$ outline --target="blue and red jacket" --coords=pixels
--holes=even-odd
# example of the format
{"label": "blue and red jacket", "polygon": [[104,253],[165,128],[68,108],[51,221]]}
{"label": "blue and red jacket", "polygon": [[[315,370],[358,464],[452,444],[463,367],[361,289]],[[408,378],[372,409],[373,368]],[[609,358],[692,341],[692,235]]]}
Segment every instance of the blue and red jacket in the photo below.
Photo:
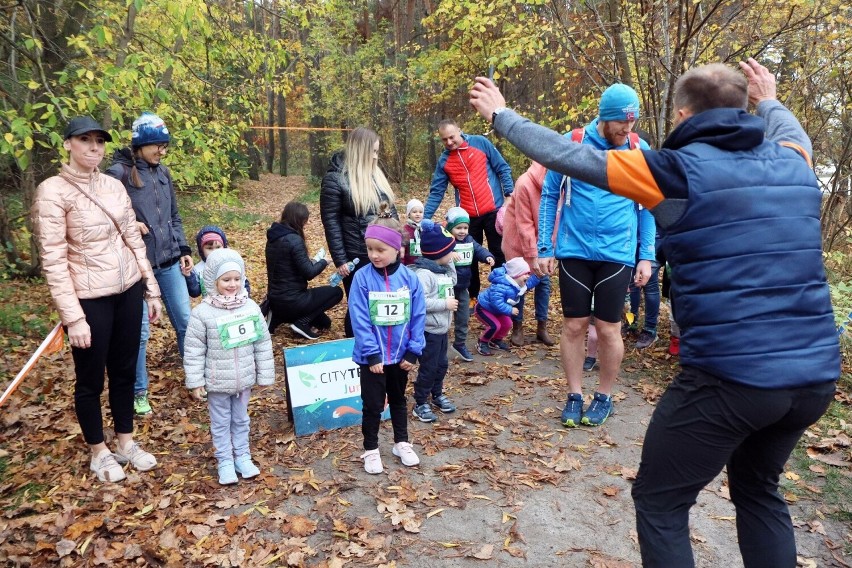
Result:
{"label": "blue and red jacket", "polygon": [[502,206],[505,196],[511,195],[514,185],[510,166],[490,141],[483,136],[462,134],[463,142],[457,149],[450,151],[445,149],[440,156],[433,175],[429,194],[424,209],[424,218],[431,219],[445,196],[448,182],[455,186],[455,206],[460,206],[473,218],[482,216],[497,210]]}
{"label": "blue and red jacket", "polygon": [[[393,264],[379,270],[371,264],[356,272],[353,279],[348,298],[349,309],[355,340],[352,360],[359,365],[372,365],[380,363],[384,365],[398,364],[404,359],[414,364],[422,354],[425,343],[424,335],[426,312],[424,292],[416,274],[398,261]],[[405,289],[409,290],[410,300],[410,319],[407,323],[390,326],[379,326],[372,323],[370,315],[369,292],[397,292]]]}

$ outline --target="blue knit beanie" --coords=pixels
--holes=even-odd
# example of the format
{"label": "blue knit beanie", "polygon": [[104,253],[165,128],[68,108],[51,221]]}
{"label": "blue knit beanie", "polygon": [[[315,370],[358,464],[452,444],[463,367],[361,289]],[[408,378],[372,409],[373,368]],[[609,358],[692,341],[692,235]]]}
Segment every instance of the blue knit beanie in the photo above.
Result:
{"label": "blue knit beanie", "polygon": [[207,241],[202,238],[206,235],[213,233],[219,236],[224,248],[228,248],[228,242],[225,234],[223,230],[216,226],[205,226],[200,229],[196,235],[196,242],[201,259],[206,261],[205,254],[203,250],[203,244]]}
{"label": "blue knit beanie", "polygon": [[428,259],[437,260],[445,256],[453,251],[456,245],[456,239],[441,226],[429,220],[422,220],[420,229],[421,233],[420,239],[421,251],[422,256]]}
{"label": "blue knit beanie", "polygon": [[169,131],[164,122],[160,117],[150,112],[146,111],[132,123],[132,137],[131,144],[133,148],[137,148],[148,145],[170,143],[170,137]]}
{"label": "blue knit beanie", "polygon": [[600,100],[599,111],[599,119],[602,121],[634,121],[640,118],[639,99],[637,94],[634,89],[624,84],[616,83],[606,89],[602,95]]}

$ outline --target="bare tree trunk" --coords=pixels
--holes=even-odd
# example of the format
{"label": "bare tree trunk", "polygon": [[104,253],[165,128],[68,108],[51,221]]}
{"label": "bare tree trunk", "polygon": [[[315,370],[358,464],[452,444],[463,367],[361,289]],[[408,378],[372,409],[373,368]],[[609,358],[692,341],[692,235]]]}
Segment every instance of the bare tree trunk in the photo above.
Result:
{"label": "bare tree trunk", "polygon": [[[127,11],[127,16],[117,48],[116,63],[116,67],[120,68],[124,66],[127,56],[128,47],[133,35],[136,14],[137,14],[135,3],[131,2],[128,6]],[[113,126],[113,120],[111,107],[107,105],[104,112],[102,124],[105,129],[110,130]]]}
{"label": "bare tree trunk", "polygon": [[279,92],[277,97],[278,101],[278,126],[283,128],[279,131],[279,174],[283,176],[288,176],[288,138],[287,131],[284,129],[287,125],[287,112],[286,99],[283,92]]}

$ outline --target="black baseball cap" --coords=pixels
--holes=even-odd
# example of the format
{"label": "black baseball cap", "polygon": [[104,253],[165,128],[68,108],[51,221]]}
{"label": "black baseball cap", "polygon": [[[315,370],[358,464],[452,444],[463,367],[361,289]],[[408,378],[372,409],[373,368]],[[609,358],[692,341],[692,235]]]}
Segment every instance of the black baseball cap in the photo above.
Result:
{"label": "black baseball cap", "polygon": [[92,118],[88,116],[80,116],[72,119],[65,128],[64,135],[65,140],[73,136],[76,136],[95,131],[101,133],[107,142],[111,142],[113,137],[96,121]]}

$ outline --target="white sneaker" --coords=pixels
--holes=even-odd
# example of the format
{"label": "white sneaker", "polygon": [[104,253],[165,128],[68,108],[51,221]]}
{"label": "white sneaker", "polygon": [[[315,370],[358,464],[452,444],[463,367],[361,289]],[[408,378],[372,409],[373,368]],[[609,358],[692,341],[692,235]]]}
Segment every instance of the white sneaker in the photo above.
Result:
{"label": "white sneaker", "polygon": [[151,454],[141,449],[136,442],[132,442],[127,449],[122,450],[120,444],[116,446],[115,458],[117,462],[122,464],[130,462],[138,471],[147,471],[153,469],[157,464],[156,458]]}
{"label": "white sneaker", "polygon": [[108,449],[104,449],[91,459],[90,465],[90,469],[95,472],[99,480],[103,482],[118,482],[127,478],[121,466],[119,465],[114,456]]}
{"label": "white sneaker", "polygon": [[402,464],[409,467],[419,465],[420,459],[414,451],[412,445],[408,442],[399,442],[394,445],[392,451],[393,454],[401,459]]}
{"label": "white sneaker", "polygon": [[364,467],[366,472],[370,474],[378,474],[383,473],[383,466],[380,454],[378,449],[365,451],[360,457],[364,460]]}

